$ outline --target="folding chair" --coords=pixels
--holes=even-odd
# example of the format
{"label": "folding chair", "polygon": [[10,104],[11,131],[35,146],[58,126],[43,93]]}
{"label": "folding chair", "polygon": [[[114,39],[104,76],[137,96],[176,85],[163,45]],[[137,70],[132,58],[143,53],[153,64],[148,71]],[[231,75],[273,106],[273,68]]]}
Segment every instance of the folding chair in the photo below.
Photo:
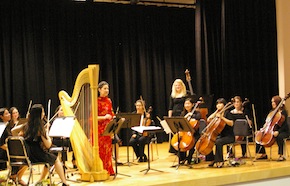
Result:
{"label": "folding chair", "polygon": [[234,150],[233,146],[234,147],[237,144],[246,144],[247,151],[249,154],[250,159],[251,159],[253,165],[253,161],[254,162],[252,157],[251,154],[249,146],[249,138],[253,138],[253,132],[249,133],[249,125],[246,119],[238,119],[234,121],[233,129],[235,136],[240,136],[245,138],[245,142],[244,140],[238,141],[233,142],[235,143],[230,144],[230,147],[229,154],[232,148]]}
{"label": "folding chair", "polygon": [[[7,147],[8,167],[8,178],[11,176],[12,167],[17,167],[28,166],[29,170],[29,175],[27,184],[28,186],[31,178],[33,183],[33,167],[31,166],[36,165],[45,164],[48,168],[48,170],[50,170],[50,165],[46,162],[42,162],[32,163],[29,158],[27,152],[25,144],[24,138],[20,136],[9,136],[6,140]],[[49,171],[49,175],[50,183],[52,183],[51,180],[51,172]],[[18,181],[16,178],[16,185],[18,185]],[[7,185],[9,180],[9,179],[7,179]]]}
{"label": "folding chair", "polygon": [[[199,131],[198,131],[200,134],[201,136],[203,131],[206,127],[207,125],[207,123],[204,119],[200,119],[199,122]],[[195,154],[196,154],[194,160],[195,163],[199,163],[200,161],[200,156],[199,158],[200,155],[198,151],[196,149]],[[197,140],[196,138],[195,140]]]}

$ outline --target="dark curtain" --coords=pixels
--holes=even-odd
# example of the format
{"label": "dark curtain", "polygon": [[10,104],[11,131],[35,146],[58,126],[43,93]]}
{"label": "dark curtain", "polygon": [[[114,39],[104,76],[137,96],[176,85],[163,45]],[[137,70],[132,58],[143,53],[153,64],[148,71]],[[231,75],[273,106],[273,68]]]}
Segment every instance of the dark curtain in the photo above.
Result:
{"label": "dark curtain", "polygon": [[[147,109],[151,104],[153,108],[153,119],[159,123],[154,117],[167,115],[169,96],[173,81],[177,78],[185,79],[184,70],[189,69],[191,74],[194,91],[200,95],[207,95],[214,94],[214,98],[223,97],[229,100],[234,94],[249,98],[255,104],[261,121],[269,109],[271,96],[278,93],[275,8],[275,0],[223,0],[198,0],[199,5],[197,14],[194,9],[145,6],[82,2],[74,2],[61,0],[25,1],[7,1],[0,1],[0,107],[17,106],[24,117],[31,99],[34,103],[41,103],[46,107],[48,99],[52,99],[52,111],[56,108],[59,103],[57,95],[60,90],[65,90],[71,94],[77,74],[89,64],[100,64],[100,80],[107,80],[110,85],[110,96],[113,102],[114,110],[119,106],[121,112],[130,112],[134,110],[134,102],[142,96],[146,103]],[[200,38],[197,38],[196,29],[200,29],[199,33]]]}
{"label": "dark curtain", "polygon": [[[215,1],[207,0],[197,0],[196,18],[200,19],[200,25],[196,19],[196,29],[200,29],[200,34],[196,33],[196,41],[200,40],[200,44],[196,44],[197,65],[204,67],[199,69],[201,72],[200,77],[203,82],[199,88],[203,93],[214,94],[214,100],[220,97],[225,97],[228,101],[237,94],[243,98],[247,98],[254,104],[258,121],[258,125],[262,125],[271,107],[271,97],[278,94],[277,48],[276,33],[276,23],[275,0],[268,1],[264,0],[250,1],[252,0],[219,0]],[[247,106],[251,109],[251,103]]]}
{"label": "dark curtain", "polygon": [[106,80],[110,85],[110,94],[115,110],[118,106],[121,112],[131,112],[135,110],[134,102],[141,97],[147,102],[147,109],[151,104],[153,108],[153,119],[156,120],[156,116],[162,117],[167,114],[168,102],[172,84],[176,77],[185,80],[184,72],[187,67],[194,74],[194,9],[145,6],[136,6],[115,4],[61,1],[46,1],[1,1],[0,12],[0,46],[1,51],[0,58],[1,62],[0,71],[1,77],[0,106],[10,107],[17,106],[21,113],[24,117],[30,100],[34,103],[41,103],[46,107],[48,99],[52,99],[52,111],[59,103],[57,95],[60,90],[65,90],[71,94],[77,74],[89,64],[100,64],[100,80]]}

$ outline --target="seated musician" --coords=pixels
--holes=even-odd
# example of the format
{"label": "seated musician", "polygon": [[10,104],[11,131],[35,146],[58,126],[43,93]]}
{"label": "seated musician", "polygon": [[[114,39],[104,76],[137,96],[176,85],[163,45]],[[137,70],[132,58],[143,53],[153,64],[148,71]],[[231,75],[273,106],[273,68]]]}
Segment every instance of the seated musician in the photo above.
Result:
{"label": "seated musician", "polygon": [[[68,185],[65,177],[63,168],[62,164],[57,156],[47,150],[52,146],[52,141],[48,134],[48,130],[50,126],[49,122],[45,128],[43,121],[45,115],[43,106],[40,104],[34,104],[31,108],[27,124],[20,125],[11,130],[13,134],[18,134],[23,136],[25,140],[27,149],[28,155],[32,163],[41,162],[47,162],[51,166],[55,165],[55,169],[63,183],[62,185]],[[38,183],[42,182],[45,178],[48,172],[48,167],[44,166],[40,177]]]}
{"label": "seated musician", "polygon": [[[280,126],[276,124],[273,135],[275,138],[277,142],[278,148],[278,153],[279,157],[278,157],[277,161],[284,161],[286,160],[284,156],[284,143],[283,139],[289,137],[289,129],[287,123],[287,119],[288,115],[284,105],[283,106],[279,108],[278,112],[280,112],[284,119],[284,120]],[[276,95],[277,96],[273,96],[271,100],[271,104],[272,108],[267,117],[267,120],[270,116],[272,111],[276,109],[279,104],[282,100],[280,96]],[[266,148],[258,143],[256,145],[256,153],[260,154],[262,155],[258,158],[257,159],[259,160],[268,158],[265,149]],[[266,122],[264,126],[267,125],[267,122]]]}
{"label": "seated musician", "polygon": [[193,140],[193,145],[191,149],[188,152],[188,155],[186,155],[187,152],[180,152],[180,156],[179,158],[182,164],[186,162],[184,161],[187,161],[187,164],[190,165],[192,161],[192,157],[195,151],[195,144],[199,138],[200,137],[199,130],[199,121],[201,118],[201,113],[196,108],[194,112],[192,112],[195,104],[193,99],[191,98],[186,98],[185,102],[184,103],[184,109],[181,114],[181,116],[183,116],[188,120],[190,124],[193,128],[195,132],[194,133],[193,137],[195,137],[191,140]]}
{"label": "seated musician", "polygon": [[[133,147],[135,154],[138,159],[138,162],[147,162],[147,157],[144,152],[144,148],[147,143],[149,143],[150,137],[149,139],[148,133],[145,132],[143,133],[142,134],[135,131],[133,131],[133,133],[129,141],[129,145]],[[152,122],[151,117],[149,112],[146,112],[145,107],[145,101],[140,99],[135,102],[136,111],[133,113],[141,114],[140,126],[147,126],[151,125]]]}
{"label": "seated musician", "polygon": [[[235,96],[233,99],[234,109],[230,111],[233,116],[234,123],[237,119],[246,119],[248,121],[249,127],[249,134],[250,134],[252,126],[252,122],[250,118],[249,120],[250,113],[249,110],[244,107],[242,101],[241,97],[239,96]],[[246,153],[247,147],[246,149],[246,144],[241,144],[242,154],[242,158],[246,158]],[[235,136],[235,140],[237,141],[246,140],[239,136]]]}
{"label": "seated musician", "polygon": [[[208,165],[211,167],[213,167],[215,163],[218,168],[224,167],[223,166],[224,162],[223,153],[223,145],[229,144],[234,142],[235,140],[234,134],[233,131],[233,125],[232,114],[227,110],[226,109],[223,113],[219,113],[219,111],[221,111],[223,109],[227,102],[226,101],[224,98],[219,98],[216,102],[216,106],[217,110],[212,114],[208,117],[208,122],[209,122],[216,117],[222,119],[219,121],[224,122],[225,122],[225,125],[220,134],[217,138],[215,142],[215,146],[216,148],[215,150],[214,161],[213,161]],[[213,154],[213,152],[210,153]]]}
{"label": "seated musician", "polygon": [[[12,129],[14,125],[10,125],[11,115],[8,110],[7,108],[0,108],[0,122],[3,122],[6,126],[1,136],[0,141],[0,159],[3,160],[7,160],[7,153],[6,151],[7,147],[5,143],[5,141],[8,136],[12,136],[11,129]],[[27,166],[24,166],[19,169],[18,167],[13,167],[12,170],[11,176],[10,178],[14,181],[16,181],[16,177],[17,177],[19,185],[27,185],[22,179],[22,177],[27,168]],[[3,163],[0,165],[0,169],[3,170],[7,168],[6,164]]]}

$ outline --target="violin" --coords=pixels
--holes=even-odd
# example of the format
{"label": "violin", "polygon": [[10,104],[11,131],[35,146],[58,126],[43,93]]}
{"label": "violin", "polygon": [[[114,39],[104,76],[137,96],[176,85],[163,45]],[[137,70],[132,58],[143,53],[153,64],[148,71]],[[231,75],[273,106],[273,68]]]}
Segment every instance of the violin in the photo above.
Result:
{"label": "violin", "polygon": [[[150,117],[151,113],[153,110],[152,106],[149,107],[147,111],[146,110],[145,105],[142,103],[145,103],[145,102],[142,97],[143,96],[140,96],[140,100],[142,100],[142,102],[141,101],[143,108],[143,109],[145,112],[145,116],[146,116],[144,120],[143,119],[143,123],[141,123],[141,126],[150,126],[152,122],[151,118]],[[142,136],[143,135],[144,136],[148,136],[148,132],[143,132]]]}
{"label": "violin", "polygon": [[221,133],[224,128],[226,124],[220,117],[217,117],[217,115],[219,115],[225,112],[225,111],[233,106],[233,103],[229,102],[220,110],[217,110],[214,117],[205,128],[202,132],[201,136],[197,142],[195,146],[196,150],[201,154],[204,155],[208,155],[212,150],[216,140],[217,136]]}
{"label": "violin", "polygon": [[256,134],[256,138],[255,139],[257,144],[263,145],[265,147],[271,147],[274,143],[276,139],[275,139],[274,135],[274,131],[276,131],[278,126],[281,127],[282,123],[286,120],[285,119],[284,115],[281,114],[281,109],[283,105],[284,101],[290,97],[290,93],[288,93],[280,102],[275,109],[268,114],[264,125]]}
{"label": "violin", "polygon": [[[193,135],[195,134],[188,131],[189,132],[179,132],[175,134],[174,135],[171,140],[171,144],[176,151],[180,150],[180,152],[185,152],[191,149],[194,145],[195,140]],[[194,130],[195,131],[198,129],[199,125],[199,124],[198,120],[193,119],[192,116],[195,111],[200,103],[201,103],[201,101],[197,101],[199,102],[196,102],[194,107],[191,112],[190,112],[185,116],[191,126]],[[189,117],[186,117],[187,116]]]}

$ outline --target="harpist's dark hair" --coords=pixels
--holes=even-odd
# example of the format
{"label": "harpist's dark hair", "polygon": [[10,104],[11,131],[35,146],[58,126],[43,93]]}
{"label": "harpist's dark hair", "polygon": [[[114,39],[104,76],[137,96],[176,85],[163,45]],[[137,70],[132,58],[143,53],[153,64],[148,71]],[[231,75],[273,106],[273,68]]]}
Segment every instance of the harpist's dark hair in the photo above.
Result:
{"label": "harpist's dark hair", "polygon": [[98,88],[101,88],[105,85],[109,85],[106,81],[102,81],[98,84]]}

